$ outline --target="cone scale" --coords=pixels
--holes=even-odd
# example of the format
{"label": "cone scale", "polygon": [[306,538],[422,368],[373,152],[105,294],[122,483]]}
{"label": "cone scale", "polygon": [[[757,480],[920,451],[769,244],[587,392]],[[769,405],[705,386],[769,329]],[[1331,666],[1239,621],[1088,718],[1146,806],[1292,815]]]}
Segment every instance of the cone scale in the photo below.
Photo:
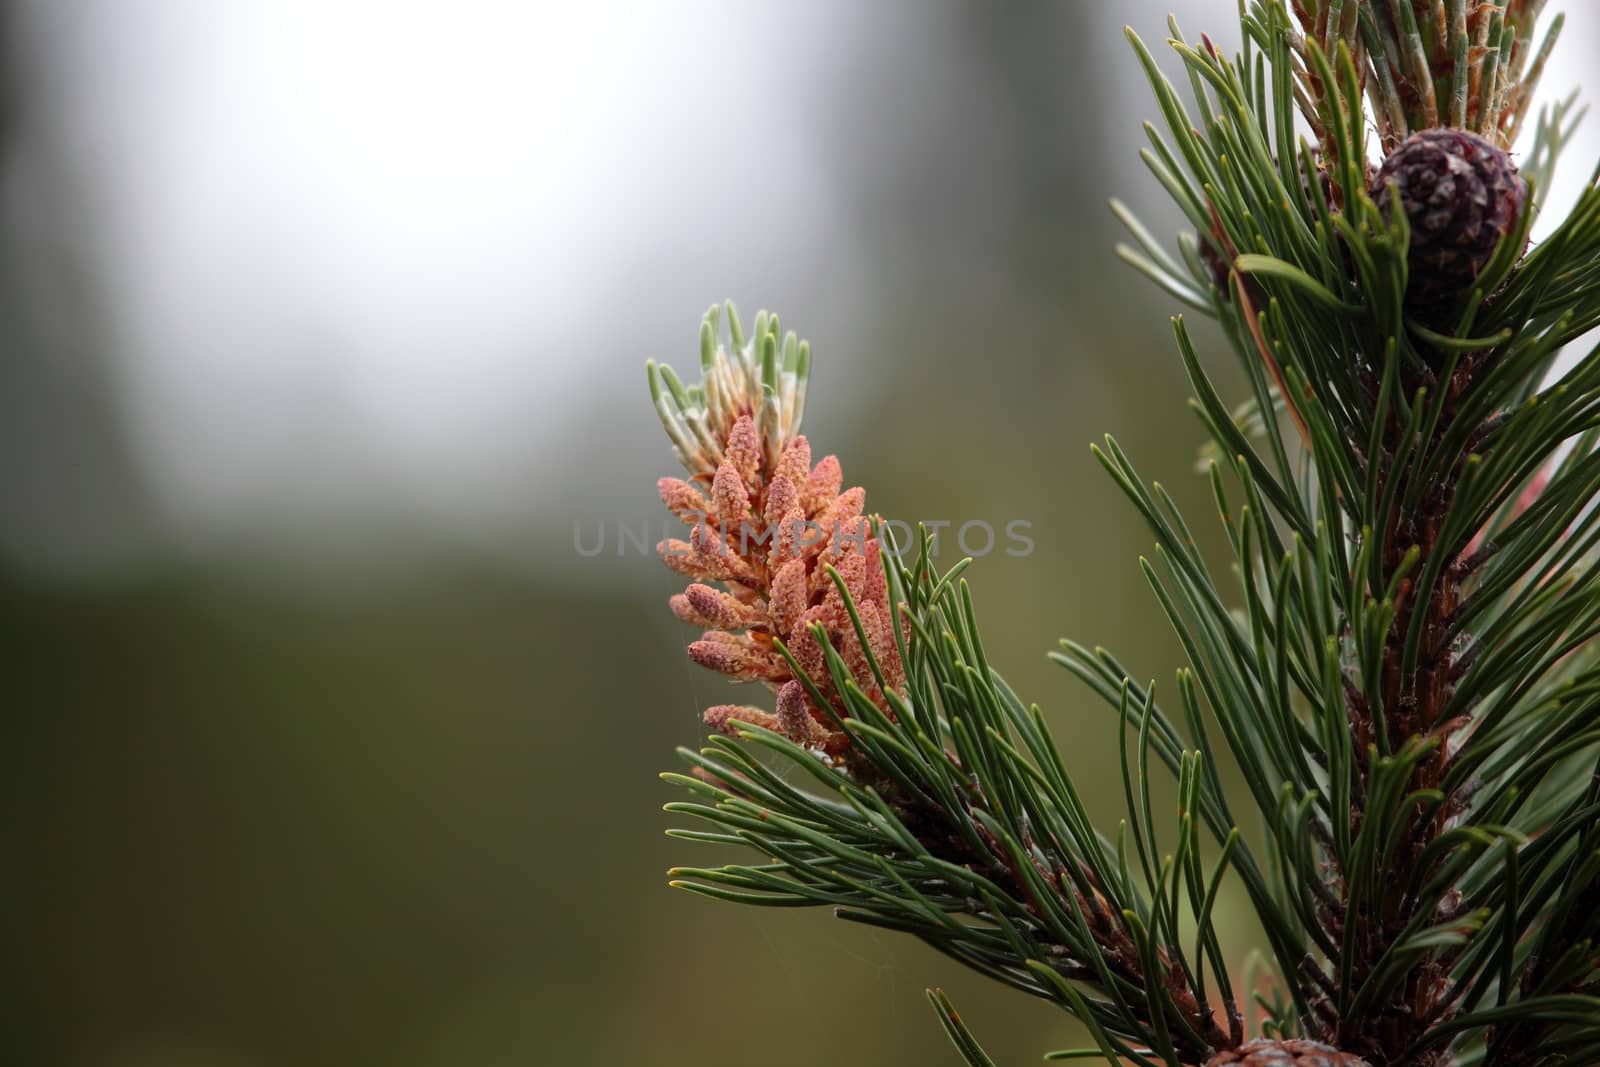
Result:
{"label": "cone scale", "polygon": [[1207,1062],[1206,1067],[1369,1067],[1367,1061],[1352,1054],[1342,1052],[1321,1043],[1302,1039],[1275,1040],[1259,1039],[1244,1044],[1237,1049],[1219,1053]]}

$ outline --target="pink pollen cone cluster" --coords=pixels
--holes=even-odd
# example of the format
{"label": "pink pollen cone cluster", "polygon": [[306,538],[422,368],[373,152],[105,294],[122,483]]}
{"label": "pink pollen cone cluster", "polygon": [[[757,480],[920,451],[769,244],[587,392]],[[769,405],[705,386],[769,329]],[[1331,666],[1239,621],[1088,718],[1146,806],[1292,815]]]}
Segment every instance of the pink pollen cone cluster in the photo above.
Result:
{"label": "pink pollen cone cluster", "polygon": [[[797,432],[810,353],[789,334],[781,366],[777,358],[776,318],[760,317],[754,342],[731,355],[719,344],[705,360],[705,383],[685,390],[666,368],[650,367],[657,405],[690,478],[662,478],[657,485],[664,505],[690,528],[687,539],[667,539],[657,546],[664,563],[693,583],[669,601],[676,616],[705,630],[687,649],[692,661],[738,681],[763,683],[777,693],[773,712],[745,705],[717,705],[703,712],[708,726],[735,735],[741,722],[769,729],[835,757],[849,750],[849,738],[838,726],[844,706],[831,681],[817,627],[845,662],[856,685],[885,712],[890,708],[871,661],[875,661],[890,689],[904,687],[879,543],[863,510],[866,494],[859,486],[841,491],[842,471],[834,455],[813,464],[809,443]],[[830,571],[837,573],[855,607],[866,641],[861,639]],[[778,648],[780,641],[820,694],[821,704]]]}

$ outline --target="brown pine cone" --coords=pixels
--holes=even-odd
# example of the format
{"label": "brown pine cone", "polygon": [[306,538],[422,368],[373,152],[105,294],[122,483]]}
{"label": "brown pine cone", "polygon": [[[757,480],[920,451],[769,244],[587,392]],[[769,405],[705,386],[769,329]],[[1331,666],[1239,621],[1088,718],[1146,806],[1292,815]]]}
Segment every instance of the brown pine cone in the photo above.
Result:
{"label": "brown pine cone", "polygon": [[1341,1052],[1317,1042],[1301,1039],[1274,1040],[1258,1039],[1246,1043],[1238,1049],[1219,1053],[1206,1063],[1206,1067],[1225,1067],[1232,1064],[1241,1067],[1369,1067],[1366,1061],[1354,1055]]}
{"label": "brown pine cone", "polygon": [[1412,313],[1430,324],[1439,325],[1484,269],[1501,239],[1515,228],[1526,203],[1527,187],[1508,154],[1481,136],[1459,129],[1427,129],[1412,135],[1385,159],[1372,181],[1371,196],[1386,215],[1391,209],[1391,185],[1410,222],[1408,305]]}

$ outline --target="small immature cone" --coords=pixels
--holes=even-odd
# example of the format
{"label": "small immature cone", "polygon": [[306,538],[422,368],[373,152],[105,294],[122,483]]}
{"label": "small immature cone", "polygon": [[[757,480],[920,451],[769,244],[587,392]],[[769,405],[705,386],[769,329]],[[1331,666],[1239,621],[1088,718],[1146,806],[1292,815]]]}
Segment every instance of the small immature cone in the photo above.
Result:
{"label": "small immature cone", "polygon": [[1342,1052],[1317,1042],[1303,1039],[1272,1040],[1258,1039],[1246,1043],[1237,1049],[1219,1053],[1207,1062],[1206,1067],[1227,1067],[1232,1064],[1241,1067],[1369,1067],[1367,1061],[1354,1055]]}
{"label": "small immature cone", "polygon": [[1425,322],[1439,326],[1458,299],[1470,289],[1492,257],[1500,241],[1514,230],[1526,206],[1527,186],[1509,155],[1483,136],[1459,129],[1426,129],[1407,138],[1383,162],[1373,179],[1372,198],[1385,213],[1394,211],[1396,197],[1410,224],[1408,307]]}

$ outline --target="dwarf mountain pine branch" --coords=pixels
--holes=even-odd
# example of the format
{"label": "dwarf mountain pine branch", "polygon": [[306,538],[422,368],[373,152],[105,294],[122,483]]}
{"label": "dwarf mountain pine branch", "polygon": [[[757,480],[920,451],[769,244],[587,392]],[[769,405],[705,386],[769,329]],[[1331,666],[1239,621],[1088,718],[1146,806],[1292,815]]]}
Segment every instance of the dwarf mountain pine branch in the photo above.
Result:
{"label": "dwarf mountain pine branch", "polygon": [[[911,934],[973,969],[1072,1012],[1110,1063],[1414,1067],[1600,1064],[1600,567],[1600,349],[1552,381],[1559,351],[1600,323],[1600,186],[1591,185],[1537,247],[1528,240],[1551,172],[1576,120],[1571,101],[1533,110],[1534,89],[1561,22],[1536,35],[1538,0],[1255,0],[1241,7],[1242,51],[1231,58],[1170,28],[1188,91],[1180,94],[1146,45],[1129,34],[1163,116],[1143,160],[1194,226],[1171,247],[1114,204],[1134,240],[1120,254],[1183,303],[1217,320],[1249,386],[1242,403],[1224,400],[1180,319],[1174,338],[1208,445],[1201,453],[1232,558],[1220,569],[1199,554],[1189,521],[1109,436],[1094,454],[1151,529],[1158,549],[1140,568],[1186,651],[1170,695],[1130,676],[1111,652],[1065,640],[1055,657],[1111,709],[1129,815],[1114,838],[1093,825],[1039,713],[989,668],[963,565],[938,574],[927,535],[901,546],[800,434],[811,350],[764,313],[748,335],[731,306],[705,318],[698,384],[651,364],[651,396],[688,478],[661,481],[662,500],[690,531],[661,545],[664,562],[692,581],[671,610],[705,632],[688,647],[695,662],[773,692],[772,707],[717,706],[704,715],[714,734],[675,781],[695,797],[667,807],[702,823],[677,837],[752,847],[760,863],[674,870],[674,883],[715,898],[771,906],[829,905],[840,917]],[[1212,915],[1225,874],[1237,878],[1261,921],[1275,972],[1249,1026]],[[990,1062],[942,993],[929,996],[966,1063]],[[1158,820],[1149,789],[1159,775],[1176,780],[1179,810]],[[1241,769],[1245,796],[1229,796],[1218,770],[1222,746]],[[1531,120],[1521,168],[1508,151]]]}

